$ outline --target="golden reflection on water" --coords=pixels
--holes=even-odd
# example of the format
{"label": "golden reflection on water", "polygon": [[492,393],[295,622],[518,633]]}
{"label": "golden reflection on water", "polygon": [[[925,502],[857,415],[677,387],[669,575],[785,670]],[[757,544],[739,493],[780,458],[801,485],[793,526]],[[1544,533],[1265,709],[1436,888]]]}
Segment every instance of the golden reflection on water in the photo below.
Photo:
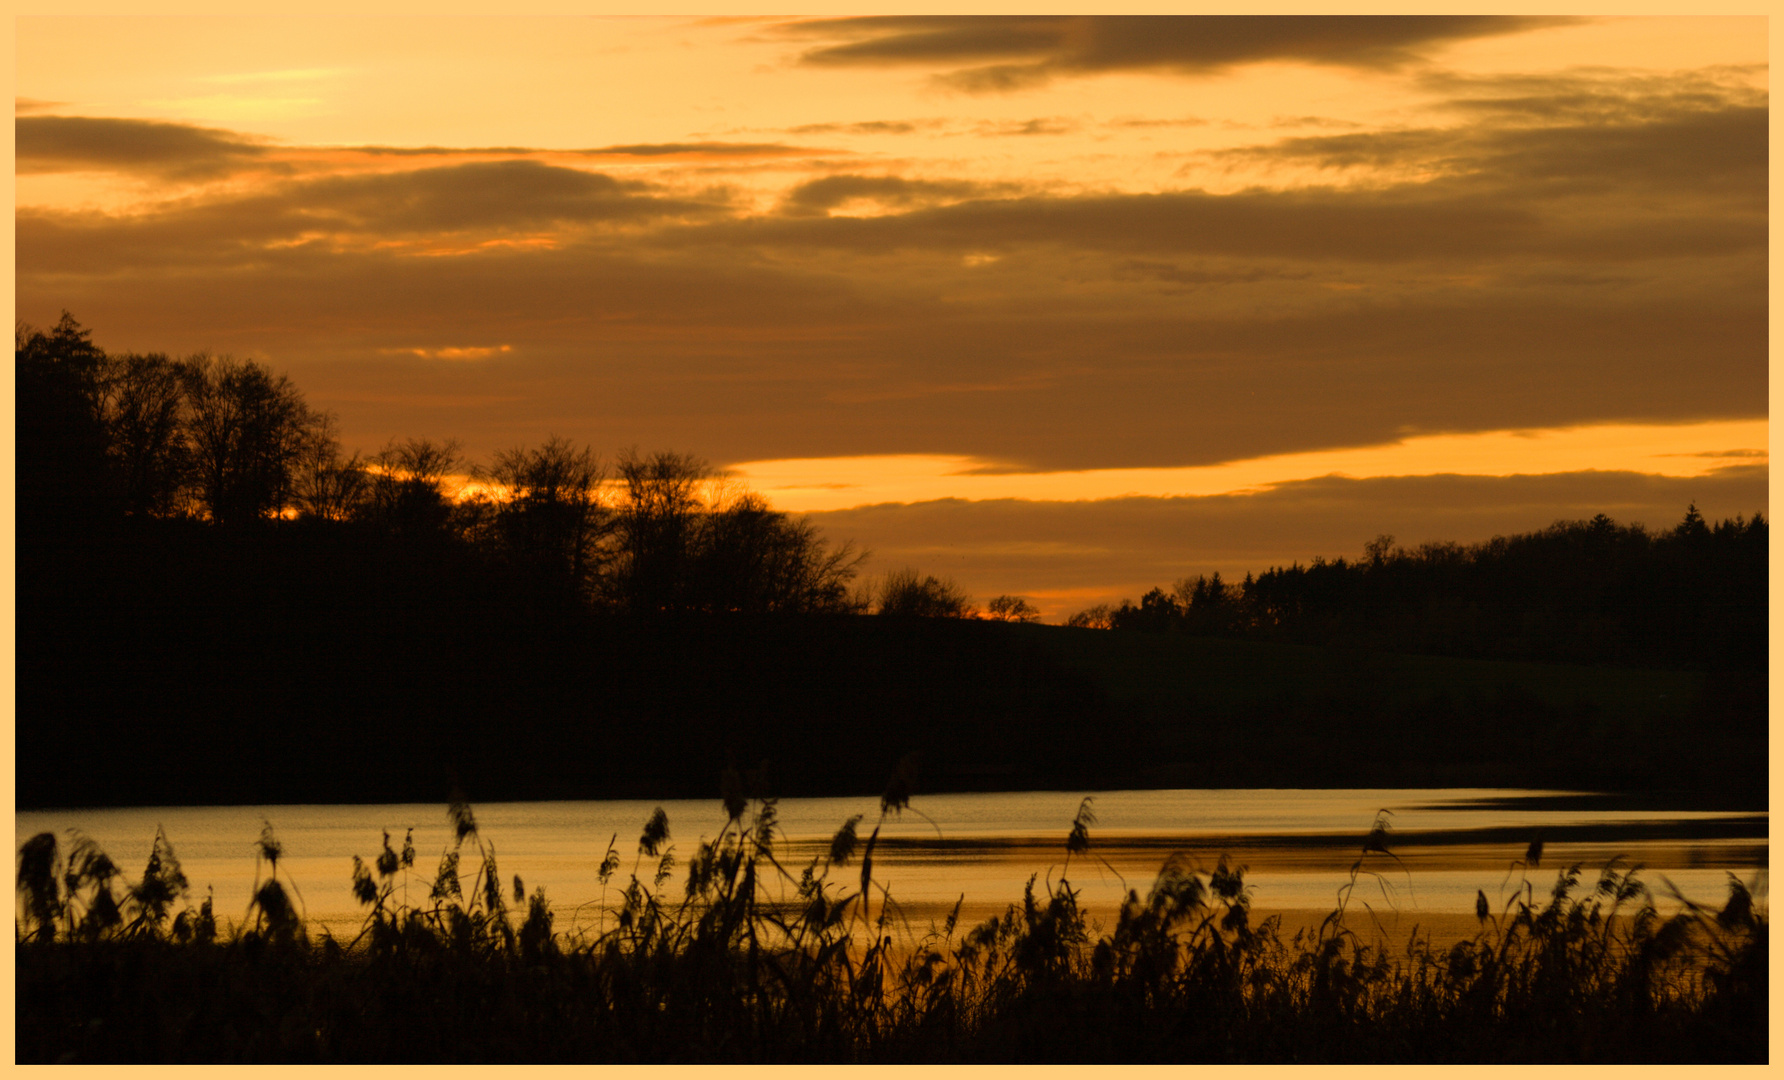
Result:
{"label": "golden reflection on water", "polygon": [[[1559,871],[1580,863],[1581,896],[1612,858],[1639,865],[1663,912],[1669,909],[1662,878],[1696,901],[1720,907],[1730,871],[1751,880],[1768,865],[1767,816],[1600,806],[1566,795],[1468,791],[1103,792],[1096,797],[1091,853],[1067,860],[1064,839],[1081,797],[1059,792],[932,796],[916,800],[923,812],[886,820],[874,853],[875,915],[888,888],[894,910],[917,936],[961,903],[960,925],[967,928],[1019,901],[1031,875],[1040,894],[1066,874],[1092,920],[1109,927],[1128,888],[1144,898],[1161,865],[1176,852],[1206,872],[1223,856],[1245,868],[1256,918],[1283,913],[1285,930],[1320,922],[1349,885],[1349,926],[1471,934],[1477,889],[1497,908],[1521,885],[1512,866],[1538,829],[1550,834],[1540,866],[1527,876],[1536,898],[1545,898]],[[194,904],[213,886],[219,917],[242,919],[256,873],[253,845],[264,821],[271,821],[286,849],[279,876],[297,884],[307,916],[340,938],[356,935],[364,915],[348,891],[352,856],[375,860],[386,828],[398,847],[411,826],[420,858],[406,879],[409,902],[422,905],[451,834],[443,806],[356,806],[169,808],[27,812],[14,816],[17,844],[38,832],[79,828],[99,842],[132,880],[139,876],[157,825],[164,827],[192,885]],[[543,885],[563,930],[596,925],[600,902],[613,903],[633,872],[648,881],[657,862],[636,858],[638,834],[654,802],[488,804],[476,808],[482,839],[493,848],[505,893],[518,874],[529,891]],[[859,812],[863,845],[879,816],[875,799],[784,800],[777,857],[793,878],[827,848],[836,825]],[[671,900],[682,896],[686,862],[725,822],[715,802],[666,802],[676,865],[663,889]],[[1373,852],[1356,869],[1365,832],[1379,809],[1391,809],[1390,858]],[[829,881],[846,892],[859,889],[859,862],[832,869]],[[620,872],[604,887],[596,871],[611,841],[620,856]],[[479,862],[468,854],[462,874],[468,886]]]}

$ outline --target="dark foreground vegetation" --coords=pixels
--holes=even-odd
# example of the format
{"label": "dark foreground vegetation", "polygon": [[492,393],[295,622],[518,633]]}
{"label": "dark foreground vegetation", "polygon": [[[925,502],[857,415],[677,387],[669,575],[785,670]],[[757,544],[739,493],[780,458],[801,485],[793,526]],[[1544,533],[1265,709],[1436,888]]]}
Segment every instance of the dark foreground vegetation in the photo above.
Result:
{"label": "dark foreground vegetation", "polygon": [[[78,838],[64,854],[52,833],[30,839],[20,853],[16,1049],[19,1062],[1753,1062],[1768,1061],[1767,912],[1732,874],[1726,905],[1659,917],[1635,868],[1614,863],[1582,881],[1579,865],[1559,871],[1551,889],[1539,889],[1540,843],[1512,863],[1502,904],[1477,899],[1478,934],[1446,946],[1416,935],[1404,948],[1382,944],[1350,891],[1396,868],[1382,820],[1363,841],[1338,907],[1321,925],[1284,941],[1274,916],[1254,923],[1243,867],[1172,857],[1144,897],[1132,890],[1111,929],[1093,925],[1079,908],[1069,874],[1093,858],[1089,798],[1071,824],[1063,863],[1001,915],[973,928],[911,925],[872,868],[879,826],[862,838],[859,816],[843,824],[826,853],[790,866],[771,800],[750,800],[735,775],[728,778],[725,827],[679,867],[661,809],[646,823],[628,872],[612,847],[599,873],[615,883],[615,903],[563,930],[543,890],[504,880],[468,806],[455,802],[456,841],[429,882],[409,841],[352,864],[353,890],[368,914],[350,942],[308,930],[279,871],[280,847],[269,826],[258,846],[264,875],[244,922],[225,926],[207,901],[194,911],[173,847],[158,834],[142,880],[131,884],[93,844]],[[898,778],[882,800],[882,818],[906,807]]]}
{"label": "dark foreground vegetation", "polygon": [[1274,570],[1242,586],[1197,579],[1083,622],[1117,630],[1039,626],[1020,597],[992,599],[985,620],[951,583],[904,570],[866,587],[854,552],[746,493],[727,491],[695,458],[624,452],[611,465],[559,438],[467,463],[450,440],[401,439],[370,455],[349,453],[289,381],[249,361],[106,353],[68,316],[48,331],[17,328],[17,801],[23,807],[111,804],[427,801],[456,781],[477,800],[701,796],[722,768],[768,766],[782,795],[872,793],[887,757],[920,753],[926,789],[1459,785],[1691,791],[1766,805],[1765,521],[1684,522],[1661,534],[1599,518],[1473,547],[1373,545],[1363,560]]}

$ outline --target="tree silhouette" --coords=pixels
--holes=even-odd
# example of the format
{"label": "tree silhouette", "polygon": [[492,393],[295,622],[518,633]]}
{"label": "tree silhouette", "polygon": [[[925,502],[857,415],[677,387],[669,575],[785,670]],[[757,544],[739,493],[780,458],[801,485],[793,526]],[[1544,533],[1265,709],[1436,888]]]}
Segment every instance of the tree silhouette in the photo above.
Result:
{"label": "tree silhouette", "polygon": [[988,618],[995,621],[1027,623],[1038,622],[1040,618],[1040,612],[1024,598],[1007,594],[995,597],[988,602]]}
{"label": "tree silhouette", "polygon": [[336,421],[332,415],[321,414],[306,431],[300,444],[293,470],[293,504],[301,517],[333,521],[346,521],[361,513],[370,488],[371,476],[366,464],[357,453],[346,459],[342,459]]}
{"label": "tree silhouette", "polygon": [[185,396],[189,406],[188,439],[199,500],[208,516],[220,525],[232,525],[280,514],[291,502],[294,465],[314,417],[291,381],[253,362],[200,355],[187,362],[184,372]]}
{"label": "tree silhouette", "polygon": [[128,354],[107,358],[98,387],[101,418],[108,432],[108,453],[123,510],[132,514],[165,516],[179,510],[193,455],[187,441],[186,366],[162,354]]}
{"label": "tree silhouette", "polygon": [[519,574],[549,592],[581,598],[590,595],[605,557],[602,542],[612,530],[611,513],[601,500],[605,471],[593,451],[554,436],[535,449],[518,448],[498,453],[488,471],[476,474],[498,485],[491,527],[499,557]]}
{"label": "tree silhouette", "polygon": [[434,441],[423,437],[392,441],[372,457],[365,497],[361,504],[360,517],[388,534],[414,541],[440,541],[457,535],[454,496],[458,493],[452,479],[465,468],[457,440]]}
{"label": "tree silhouette", "polygon": [[931,575],[920,577],[914,568],[889,572],[880,587],[877,613],[883,615],[932,618],[968,618],[976,615],[968,598],[952,580],[939,579]]}
{"label": "tree silhouette", "polygon": [[692,590],[699,605],[710,610],[761,612],[840,612],[854,609],[848,589],[863,558],[849,543],[832,550],[824,544],[812,523],[772,510],[759,494],[747,493],[705,515],[693,563]]}
{"label": "tree silhouette", "polygon": [[1070,615],[1066,622],[1067,627],[1096,629],[1111,629],[1111,610],[1108,604],[1100,604]]}
{"label": "tree silhouette", "polygon": [[621,451],[616,467],[624,488],[624,498],[617,516],[619,547],[615,583],[618,603],[626,609],[637,613],[675,611],[684,606],[684,592],[700,517],[704,511],[699,487],[714,476],[709,466],[699,457],[671,452],[640,455],[635,448]]}
{"label": "tree silhouette", "polygon": [[89,522],[110,512],[108,439],[99,405],[98,388],[105,354],[90,342],[90,335],[67,311],[48,333],[21,322],[15,325],[16,447],[20,529],[24,533]]}
{"label": "tree silhouette", "polygon": [[1138,606],[1126,601],[1108,615],[1110,627],[1121,630],[1138,630],[1148,632],[1163,632],[1177,629],[1182,616],[1182,611],[1173,597],[1161,588],[1154,588],[1146,593]]}

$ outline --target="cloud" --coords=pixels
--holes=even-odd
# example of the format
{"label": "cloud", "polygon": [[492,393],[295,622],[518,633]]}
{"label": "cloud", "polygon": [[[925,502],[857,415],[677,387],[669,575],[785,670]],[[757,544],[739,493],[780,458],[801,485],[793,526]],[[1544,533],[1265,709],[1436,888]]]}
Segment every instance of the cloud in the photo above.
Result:
{"label": "cloud", "polygon": [[[345,394],[350,379],[415,361],[411,376],[436,381],[441,368],[478,384],[428,393],[492,394],[503,403],[449,417],[448,430],[474,446],[492,431],[576,430],[609,439],[689,448],[725,461],[847,453],[964,453],[1036,468],[1168,466],[1394,439],[1406,427],[1449,431],[1752,415],[1767,401],[1765,147],[1761,109],[1730,99],[1713,107],[1644,108],[1617,122],[1493,119],[1461,129],[1277,140],[1251,151],[1265,165],[1429,170],[1388,184],[1065,196],[923,174],[804,176],[771,211],[538,160],[381,161],[380,172],[295,173],[247,190],[174,202],[135,216],[16,210],[16,302],[23,317],[51,323],[64,306],[96,328],[108,347],[262,353]],[[501,341],[515,348],[500,364],[441,364],[379,352],[419,343]],[[112,345],[109,326],[132,326],[140,338]],[[878,217],[826,216],[864,201]],[[366,168],[318,158],[293,169]]]}
{"label": "cloud", "polygon": [[949,85],[972,92],[1012,91],[1058,77],[1128,70],[1158,70],[1200,75],[1247,63],[1285,61],[1378,70],[1400,68],[1419,61],[1425,54],[1459,41],[1521,32],[1568,21],[1559,19],[1467,16],[1058,16],[1035,17],[895,16],[794,22],[781,28],[785,35],[842,41],[805,51],[799,63],[815,66],[878,66],[912,64],[956,69],[942,77]]}
{"label": "cloud", "polygon": [[15,115],[21,115],[45,111],[66,106],[67,102],[52,101],[23,97],[15,97]]}
{"label": "cloud", "polygon": [[1655,260],[1758,255],[1766,244],[1768,114],[1765,108],[1726,102],[1716,108],[1645,112],[1623,123],[1599,122],[1507,127],[1487,125],[1296,137],[1210,156],[1254,167],[1290,164],[1337,172],[1358,169],[1392,178],[1366,185],[1241,190],[1224,194],[1195,190],[1073,196],[979,197],[937,206],[911,202],[906,213],[852,220],[718,221],[684,240],[814,250],[890,252],[1005,253],[1042,246],[1155,258],[1196,256],[1376,264],[1442,262],[1457,267],[1534,258],[1605,266]]}
{"label": "cloud", "polygon": [[[443,431],[479,447],[494,429],[553,428],[576,438],[668,445],[727,460],[880,453],[957,453],[1051,469],[1202,464],[1275,453],[1391,441],[1406,429],[1464,431],[1618,420],[1662,421],[1753,415],[1767,400],[1768,301],[1764,287],[1684,289],[1663,267],[1663,289],[1512,289],[1331,299],[1297,280],[1249,283],[1242,303],[1223,305],[1212,283],[1185,296],[1134,284],[1096,290],[1030,258],[973,270],[884,256],[861,268],[842,260],[767,258],[744,247],[720,256],[710,246],[666,247],[648,232],[566,242],[555,248],[491,249],[458,259],[417,259],[390,248],[248,247],[202,226],[135,233],[46,229],[40,216],[19,217],[18,314],[48,324],[67,306],[107,349],[264,351],[310,392],[363,382],[392,362],[375,351],[437,341],[512,342],[515,358],[481,371],[478,391],[526,397],[509,407],[452,416]],[[398,388],[443,393],[419,372]],[[969,285],[986,274],[1014,274],[1006,287]],[[107,336],[109,327],[132,327],[130,340]],[[396,424],[369,412],[354,423]]]}
{"label": "cloud", "polygon": [[896,176],[876,176],[840,174],[802,183],[791,190],[783,201],[781,212],[798,216],[821,215],[853,201],[870,201],[886,207],[905,208],[966,199],[1007,190],[1011,185],[995,185],[961,181],[912,180]]}
{"label": "cloud", "polygon": [[1180,118],[1126,118],[1109,121],[1109,127],[1142,129],[1184,127],[1202,127],[1210,124],[1209,120],[1198,117],[1184,117]]}
{"label": "cloud", "polygon": [[1666,117],[1734,105],[1765,106],[1767,93],[1752,84],[1764,78],[1764,68],[1718,67],[1656,75],[1586,69],[1547,74],[1510,74],[1478,75],[1447,71],[1426,71],[1417,80],[1426,90],[1441,96],[1443,108],[1463,113],[1472,120],[1487,119],[1555,123],[1628,122]]}
{"label": "cloud", "polygon": [[[774,143],[703,141],[616,145],[572,150],[517,146],[469,147],[358,145],[330,147],[283,147],[228,131],[172,122],[114,118],[19,115],[15,121],[17,167],[21,174],[104,170],[185,179],[213,177],[246,167],[274,165],[287,172],[355,157],[376,158],[632,158],[715,161],[838,155],[848,151]],[[20,98],[14,106],[20,115],[57,107],[60,103]]]}
{"label": "cloud", "polygon": [[925,121],[871,121],[848,123],[818,123],[802,125],[787,130],[794,134],[857,134],[862,135],[911,134],[922,128],[939,127],[944,121],[929,120]]}
{"label": "cloud", "polygon": [[775,143],[676,142],[675,143],[619,145],[575,151],[574,153],[593,156],[668,157],[691,158],[749,158],[828,155],[848,153],[840,150],[795,146]]}
{"label": "cloud", "polygon": [[1117,280],[1141,280],[1158,281],[1191,288],[1206,287],[1223,287],[1271,280],[1305,280],[1313,276],[1309,270],[1296,271],[1280,268],[1255,266],[1241,267],[1224,267],[1217,269],[1186,268],[1171,262],[1143,259],[1128,259],[1116,263],[1111,270]]}
{"label": "cloud", "polygon": [[[1662,110],[1635,102],[1620,111],[1607,108],[1584,115],[1571,113],[1541,122],[1477,122],[1454,128],[1433,127],[1294,137],[1258,146],[1229,149],[1209,154],[1212,159],[1263,164],[1304,164],[1323,169],[1417,169],[1436,174],[1446,182],[1466,181],[1471,189],[1490,184],[1525,202],[1545,195],[1620,190],[1633,193],[1663,190],[1690,197],[1711,193],[1741,193],[1762,205],[1767,189],[1768,107],[1725,98]],[[1422,185],[1438,191],[1439,182]]]}
{"label": "cloud", "polygon": [[398,173],[334,177],[305,182],[287,196],[271,195],[263,200],[313,227],[365,230],[382,234],[541,227],[560,222],[612,222],[714,212],[710,205],[657,197],[643,183],[620,180],[604,174],[517,160],[467,163]]}
{"label": "cloud", "polygon": [[973,134],[992,137],[1051,135],[1072,134],[1082,127],[1077,122],[1064,118],[1052,117],[1048,118],[1036,118],[1025,121],[995,122],[976,125]]}
{"label": "cloud", "polygon": [[1527,201],[1483,199],[1477,193],[1405,186],[1388,192],[1321,189],[1282,192],[1252,191],[1222,194],[1193,191],[1152,194],[977,199],[881,217],[724,221],[664,241],[866,252],[929,250],[960,254],[1009,252],[1041,246],[1124,254],[1280,258],[1368,264],[1431,261],[1465,265],[1475,260],[1537,256],[1616,261],[1715,255],[1764,249],[1763,222],[1699,216],[1674,207],[1631,233],[1626,221],[1567,220]]}
{"label": "cloud", "polygon": [[714,203],[661,196],[648,185],[593,172],[516,160],[464,163],[388,173],[338,175],[274,184],[251,193],[183,203],[136,215],[20,210],[17,219],[27,260],[42,269],[207,262],[227,264],[277,244],[356,242],[374,244],[445,234],[473,233],[470,243],[504,239],[517,232],[566,226],[591,227],[633,224],[673,217],[696,218],[722,212]]}
{"label": "cloud", "polygon": [[18,171],[25,173],[101,170],[134,172],[178,178],[213,176],[264,160],[270,148],[231,132],[157,121],[85,117],[22,116],[15,119],[15,141]]}
{"label": "cloud", "polygon": [[512,346],[504,344],[499,346],[433,347],[389,348],[380,349],[379,352],[387,355],[394,354],[406,354],[428,359],[461,360],[481,360],[512,352]]}

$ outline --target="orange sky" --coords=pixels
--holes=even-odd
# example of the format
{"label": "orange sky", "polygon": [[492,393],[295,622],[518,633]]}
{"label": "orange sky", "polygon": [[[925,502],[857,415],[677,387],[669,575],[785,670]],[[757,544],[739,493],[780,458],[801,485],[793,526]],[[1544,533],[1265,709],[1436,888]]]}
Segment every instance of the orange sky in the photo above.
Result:
{"label": "orange sky", "polygon": [[1693,499],[1712,517],[1766,509],[1768,28],[1763,18],[1265,20],[469,18],[44,18],[17,21],[17,316],[41,325],[70,309],[107,349],[234,352],[285,370],[361,450],[400,436],[458,437],[474,459],[557,434],[609,451],[628,444],[698,453],[875,554],[873,566],[953,573],[973,595],[1030,594],[1053,615],[1190,574],[1354,552],[1375,535],[1472,540],[1599,512],[1665,526]]}

